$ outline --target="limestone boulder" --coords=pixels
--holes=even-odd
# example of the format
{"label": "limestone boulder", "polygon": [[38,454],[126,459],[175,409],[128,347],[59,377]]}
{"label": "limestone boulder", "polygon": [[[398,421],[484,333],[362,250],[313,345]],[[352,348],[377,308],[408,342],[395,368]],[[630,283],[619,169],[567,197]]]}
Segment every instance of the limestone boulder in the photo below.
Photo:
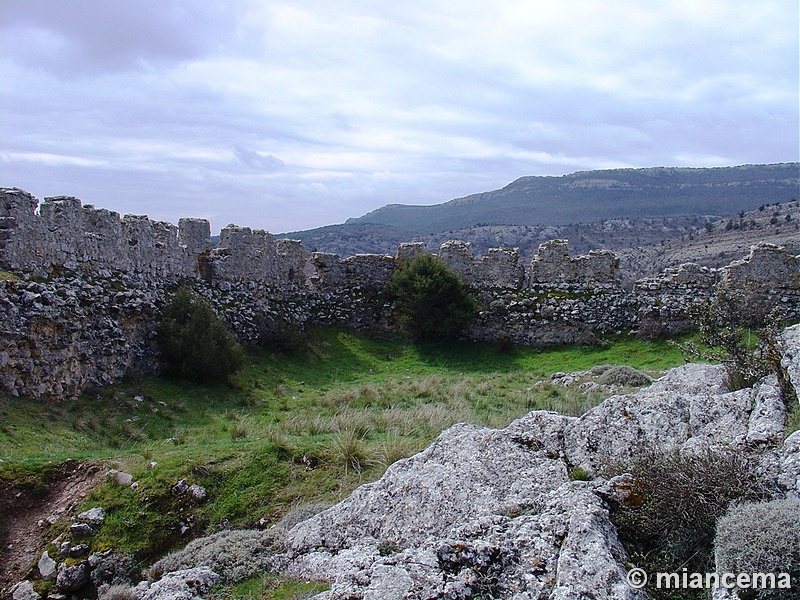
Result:
{"label": "limestone boulder", "polygon": [[287,547],[297,554],[319,549],[336,552],[357,542],[376,545],[382,542],[392,542],[402,547],[415,546],[432,536],[443,535],[454,526],[488,514],[519,512],[569,479],[563,461],[531,446],[508,431],[459,424],[444,432],[429,448],[417,455],[393,464],[379,481],[359,487],[349,498],[292,529],[287,537]]}
{"label": "limestone boulder", "polygon": [[221,577],[208,567],[198,567],[167,573],[159,580],[149,584],[143,584],[137,587],[137,600],[196,600],[200,598],[212,587],[222,581]]}

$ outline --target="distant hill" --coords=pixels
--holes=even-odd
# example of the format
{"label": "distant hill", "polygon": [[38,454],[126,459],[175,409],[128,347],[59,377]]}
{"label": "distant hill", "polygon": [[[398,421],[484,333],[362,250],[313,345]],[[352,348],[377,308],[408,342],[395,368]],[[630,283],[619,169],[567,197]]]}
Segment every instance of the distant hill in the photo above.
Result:
{"label": "distant hill", "polygon": [[522,177],[500,190],[473,195],[432,206],[389,205],[343,224],[284,234],[278,237],[299,239],[312,249],[348,256],[359,253],[394,253],[401,242],[421,241],[434,252],[444,240],[457,239],[471,242],[475,253],[481,254],[491,247],[519,247],[523,257],[530,257],[541,242],[558,237],[569,239],[573,253],[602,247],[617,249],[658,244],[704,227],[705,223],[778,202],[785,202],[800,196],[800,163],[712,168],[668,168],[622,169],[580,172],[560,177]]}
{"label": "distant hill", "polygon": [[419,234],[430,234],[482,225],[530,225],[555,226],[611,219],[706,214],[726,215],[756,208],[765,202],[786,201],[797,197],[800,184],[800,163],[711,168],[668,168],[620,169],[579,172],[559,177],[545,176],[523,177],[498,190],[476,194],[437,205],[425,206],[390,204],[357,218],[349,219],[347,225],[370,223],[387,225]]}
{"label": "distant hill", "polygon": [[800,207],[797,200],[787,202],[760,205],[758,209],[727,216],[699,227],[692,227],[681,235],[646,245],[619,246],[615,250],[621,261],[621,271],[624,279],[632,279],[657,273],[668,267],[675,267],[688,261],[710,267],[720,267],[747,256],[751,247],[760,242],[768,242],[785,248],[794,255],[800,255]]}

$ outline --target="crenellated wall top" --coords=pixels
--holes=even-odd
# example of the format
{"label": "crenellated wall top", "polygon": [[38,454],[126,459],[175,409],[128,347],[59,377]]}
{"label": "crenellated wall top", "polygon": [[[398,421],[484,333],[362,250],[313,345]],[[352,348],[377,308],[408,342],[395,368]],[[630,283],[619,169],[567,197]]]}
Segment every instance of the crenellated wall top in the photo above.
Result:
{"label": "crenellated wall top", "polygon": [[[200,278],[212,282],[253,282],[270,286],[322,290],[352,285],[379,288],[388,282],[395,265],[425,251],[421,243],[401,244],[395,255],[359,255],[342,259],[338,255],[313,252],[296,240],[277,240],[268,232],[235,225],[222,228],[219,244],[213,247],[207,219],[183,218],[175,225],[140,215],[126,215],[84,204],[72,196],[47,197],[40,203],[33,195],[16,188],[0,188],[0,268],[44,276],[62,270],[109,272],[125,272],[146,280]],[[583,256],[570,256],[567,241],[558,239],[543,243],[527,267],[522,264],[518,248],[493,248],[484,256],[474,257],[469,242],[447,241],[439,247],[438,256],[472,288],[568,287],[572,288],[615,287],[620,285],[617,273],[619,262],[614,252],[596,249]],[[637,282],[635,289],[642,291],[661,289],[708,289],[720,280],[736,285],[770,285],[800,289],[800,269],[798,259],[779,247],[763,244],[754,247],[749,257],[718,271],[689,264]]]}

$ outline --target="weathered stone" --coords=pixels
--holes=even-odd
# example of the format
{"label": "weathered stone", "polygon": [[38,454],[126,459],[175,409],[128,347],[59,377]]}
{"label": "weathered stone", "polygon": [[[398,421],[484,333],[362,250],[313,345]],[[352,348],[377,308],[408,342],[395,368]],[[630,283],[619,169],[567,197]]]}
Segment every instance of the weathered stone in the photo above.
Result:
{"label": "weathered stone", "polygon": [[58,565],[57,562],[50,557],[47,551],[44,551],[37,564],[38,570],[42,579],[49,580],[55,579]]}
{"label": "weathered stone", "polygon": [[786,407],[782,398],[780,389],[775,385],[764,384],[757,388],[753,409],[750,414],[746,439],[747,446],[767,445],[771,446],[780,443],[784,437],[784,429],[786,413]]}
{"label": "weathered stone", "polygon": [[89,537],[94,536],[96,532],[92,527],[87,524],[83,523],[75,523],[70,526],[70,534],[76,537]]}
{"label": "weathered stone", "polygon": [[300,287],[308,287],[311,279],[317,272],[311,263],[311,251],[302,245],[301,241],[282,239],[276,242],[277,264],[277,280],[282,282],[286,285],[292,285]]}
{"label": "weathered stone", "polygon": [[86,544],[78,544],[74,546],[70,545],[70,547],[66,549],[67,550],[61,553],[66,556],[72,558],[78,558],[83,557],[88,555],[90,550],[89,546]]}
{"label": "weathered stone", "polygon": [[783,248],[767,243],[761,243],[752,247],[749,256],[722,269],[722,282],[732,288],[741,292],[760,289],[772,286],[779,286],[783,288],[797,289],[800,284],[800,266],[798,258],[787,253]]}
{"label": "weathered stone", "polygon": [[458,274],[462,281],[467,286],[474,286],[478,280],[474,260],[471,250],[471,244],[466,242],[451,240],[442,244],[439,250],[438,256],[448,267],[451,270]]}
{"label": "weathered stone", "polygon": [[[334,580],[330,591],[318,598],[397,598],[418,597],[469,598],[474,596],[533,598],[548,597],[568,599],[582,597],[644,599],[644,595],[626,586],[624,562],[627,557],[608,518],[608,511],[593,483],[567,482],[564,464],[558,457],[548,458],[543,446],[534,439],[537,419],[527,418],[498,431],[458,425],[442,435],[431,448],[387,471],[380,481],[362,487],[341,504],[297,525],[287,536],[288,555],[276,560],[276,566],[291,576]],[[551,431],[564,429],[552,413],[537,421]],[[479,448],[486,456],[485,460],[472,458]],[[531,438],[520,437],[524,431],[531,431]]]}
{"label": "weathered stone", "polygon": [[777,453],[778,466],[777,477],[777,481],[780,487],[790,495],[800,498],[800,431],[796,431],[785,440],[783,445],[779,449]]}
{"label": "weathered stone", "polygon": [[606,250],[598,250],[590,251],[588,255],[573,258],[569,257],[568,241],[559,239],[546,242],[540,245],[536,256],[532,259],[529,270],[530,285],[564,283],[581,285],[612,284],[617,282],[616,272],[620,263],[614,254]]}
{"label": "weathered stone", "polygon": [[479,266],[479,279],[477,283],[484,287],[499,287],[516,289],[521,287],[525,279],[525,269],[520,263],[519,249],[497,248],[490,248],[486,256],[482,257]]}
{"label": "weathered stone", "polygon": [[351,544],[353,540],[368,540],[375,545],[382,540],[392,540],[404,547],[419,543],[431,535],[443,534],[456,524],[497,512],[522,511],[539,497],[568,480],[565,463],[550,458],[542,451],[531,451],[530,446],[504,431],[498,431],[467,425],[457,425],[443,433],[428,449],[413,457],[393,464],[378,482],[361,488],[340,504],[317,515],[295,527],[287,536],[287,547],[296,553],[322,547],[334,552]]}
{"label": "weathered stone", "polygon": [[783,355],[781,365],[786,371],[793,386],[798,393],[798,397],[800,401],[800,325],[796,325],[786,329],[782,334],[782,343]]}
{"label": "weathered stone", "polygon": [[62,590],[68,592],[73,592],[82,589],[88,582],[88,567],[85,562],[74,566],[68,566],[62,563],[59,567],[56,582],[57,587]]}
{"label": "weathered stone", "polygon": [[172,496],[181,496],[185,494],[189,488],[189,483],[184,479],[180,479],[176,484],[172,486],[171,490]]}
{"label": "weathered stone", "polygon": [[34,589],[32,581],[25,580],[16,584],[11,588],[10,592],[12,600],[39,600],[40,596]]}
{"label": "weathered stone", "polygon": [[103,508],[99,507],[94,507],[77,515],[77,520],[88,524],[95,527],[102,525],[104,521],[106,514]]}
{"label": "weathered stone", "polygon": [[[677,448],[695,451],[721,446],[739,450],[751,447],[755,440],[748,442],[747,436],[751,423],[751,416],[758,392],[752,388],[729,393],[723,387],[724,373],[723,367],[695,364],[688,364],[673,370],[650,386],[633,394],[612,397],[586,413],[567,427],[565,434],[566,453],[570,462],[593,473],[604,464],[624,462],[645,445],[655,449],[667,450]],[[769,430],[779,426],[776,421],[768,424],[766,412],[758,426]],[[759,417],[754,417],[754,422],[759,423]],[[783,418],[771,413],[775,418]]]}
{"label": "weathered stone", "polygon": [[199,503],[205,501],[207,497],[206,489],[202,486],[195,484],[190,485],[186,492],[191,499]]}
{"label": "weathered stone", "polygon": [[116,472],[114,475],[115,481],[121,485],[129,486],[132,485],[133,480],[133,476],[131,474],[123,472]]}
{"label": "weathered stone", "polygon": [[425,253],[425,245],[421,242],[415,242],[411,243],[401,243],[398,247],[395,257],[396,262],[410,261],[419,254]]}
{"label": "weathered stone", "polygon": [[229,225],[221,230],[219,246],[210,252],[209,263],[215,280],[232,281],[275,281],[278,265],[277,245],[272,235],[262,230],[252,230],[248,227],[241,227],[234,225]]}
{"label": "weathered stone", "polygon": [[221,582],[221,577],[207,567],[196,568],[177,571],[165,574],[161,579],[148,585],[137,588],[140,593],[136,595],[141,600],[193,600],[198,599],[213,586]]}

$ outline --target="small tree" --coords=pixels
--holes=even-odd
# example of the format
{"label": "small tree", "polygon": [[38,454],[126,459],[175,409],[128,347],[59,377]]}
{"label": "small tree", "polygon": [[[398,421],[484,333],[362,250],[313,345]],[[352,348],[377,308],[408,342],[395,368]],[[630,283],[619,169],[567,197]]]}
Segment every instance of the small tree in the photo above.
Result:
{"label": "small tree", "polygon": [[393,302],[394,310],[401,326],[415,341],[449,339],[457,337],[474,317],[477,305],[457,275],[439,258],[429,254],[419,254],[396,269],[392,276],[388,290]]}
{"label": "small tree", "polygon": [[201,382],[224,381],[241,367],[243,362],[243,354],[241,346],[237,343],[225,325],[214,313],[209,303],[202,299],[194,297],[189,289],[182,288],[177,291],[169,304],[165,307],[157,333],[162,371],[165,375]]}
{"label": "small tree", "polygon": [[777,374],[785,403],[790,407],[797,399],[795,391],[781,362],[783,353],[780,334],[783,321],[781,312],[771,307],[767,299],[751,290],[741,290],[736,294],[721,285],[708,300],[696,303],[691,310],[691,317],[699,333],[700,341],[706,349],[692,342],[678,344],[685,353],[706,360],[718,362],[724,365],[727,373],[726,386],[732,391],[752,386],[763,377],[772,372]]}

